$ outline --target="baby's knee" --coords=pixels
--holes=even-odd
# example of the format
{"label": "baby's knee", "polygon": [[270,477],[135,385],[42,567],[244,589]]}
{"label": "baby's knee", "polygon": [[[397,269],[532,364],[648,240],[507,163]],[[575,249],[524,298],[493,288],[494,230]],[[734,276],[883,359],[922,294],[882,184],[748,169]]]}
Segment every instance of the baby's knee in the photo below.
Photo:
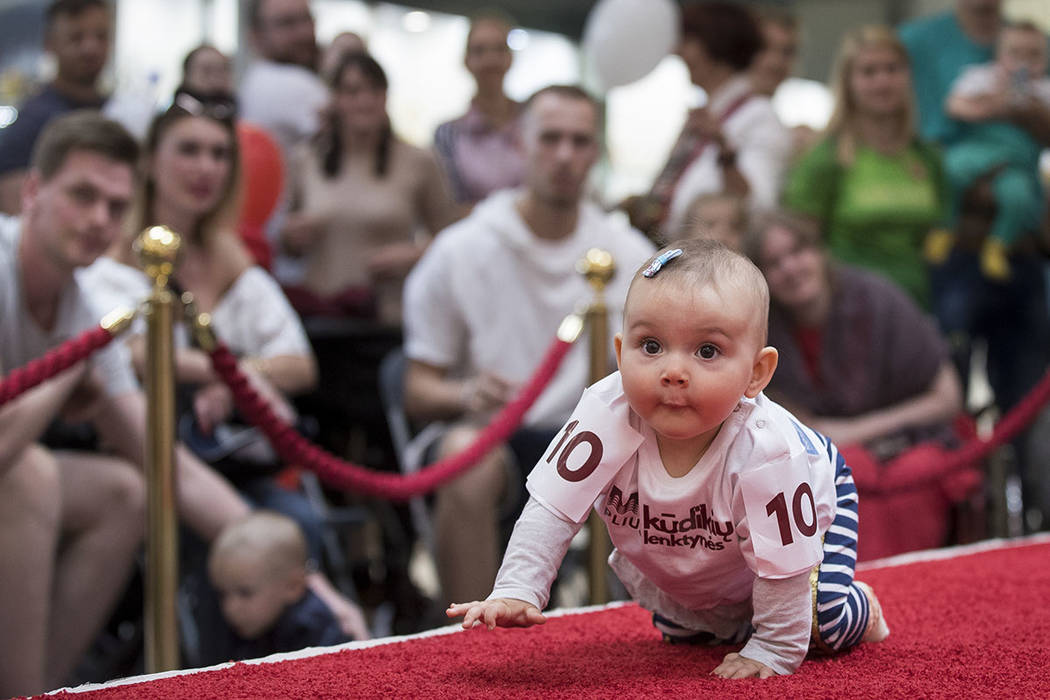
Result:
{"label": "baby's knee", "polygon": [[997,206],[1012,209],[1036,209],[1041,210],[1042,202],[1038,182],[1026,174],[1015,170],[1007,169],[995,177],[993,185]]}

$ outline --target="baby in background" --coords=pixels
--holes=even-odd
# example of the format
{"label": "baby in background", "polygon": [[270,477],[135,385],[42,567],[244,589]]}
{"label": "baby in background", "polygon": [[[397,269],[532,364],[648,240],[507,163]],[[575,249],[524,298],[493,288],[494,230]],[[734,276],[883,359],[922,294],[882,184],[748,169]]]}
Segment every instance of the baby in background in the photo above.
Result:
{"label": "baby in background", "polygon": [[685,240],[661,251],[634,275],[625,304],[623,330],[614,340],[619,370],[587,389],[566,426],[531,473],[527,482],[530,499],[517,522],[492,594],[485,600],[450,605],[448,617],[464,616],[463,628],[539,625],[562,557],[593,506],[605,524],[615,548],[608,562],[635,601],[652,612],[653,624],[670,644],[741,645],[711,672],[725,678],[765,677],[796,672],[812,645],[823,651],[842,651],[865,641],[881,641],[890,633],[871,587],[853,580],[856,553],[857,493],[849,469],[833,444],[761,394],[777,366],[777,350],[766,345],[769,293],[761,272],[745,257],[712,240]]}
{"label": "baby in background", "polygon": [[[1050,80],[1047,76],[1047,37],[1031,22],[1005,24],[1000,31],[994,62],[969,66],[955,81],[947,98],[946,109],[949,115],[963,123],[960,134],[945,150],[945,167],[952,189],[953,219],[957,221],[963,197],[979,178],[990,175],[997,208],[991,231],[980,252],[981,269],[988,278],[1002,280],[1010,277],[1008,254],[1019,238],[1038,230],[1045,210],[1045,204],[1039,172],[1039,162],[1042,146],[1022,125],[1025,119],[1050,120]],[[951,240],[934,240],[928,249],[934,262],[946,256]]]}
{"label": "baby in background", "polygon": [[202,663],[209,664],[252,658],[314,646],[328,646],[349,641],[331,612],[317,596],[307,588],[307,546],[302,532],[295,521],[276,512],[257,510],[227,527],[212,544],[208,564],[209,577],[218,594],[223,624],[215,634],[201,634]]}
{"label": "baby in background", "polygon": [[732,194],[715,192],[699,194],[689,206],[684,217],[682,226],[678,234],[678,238],[685,239],[701,238],[717,241],[737,252],[741,251],[748,224],[748,214],[745,199]]}

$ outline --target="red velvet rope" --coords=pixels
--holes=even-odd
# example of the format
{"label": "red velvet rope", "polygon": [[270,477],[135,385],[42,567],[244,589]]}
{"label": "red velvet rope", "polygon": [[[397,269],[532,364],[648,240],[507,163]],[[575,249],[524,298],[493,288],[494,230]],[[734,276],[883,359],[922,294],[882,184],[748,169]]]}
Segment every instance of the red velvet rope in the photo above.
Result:
{"label": "red velvet rope", "polygon": [[51,350],[41,357],[31,361],[22,367],[11,370],[0,382],[0,406],[41,383],[53,377],[107,345],[114,337],[107,329],[97,326]]}
{"label": "red velvet rope", "polygon": [[991,436],[986,440],[974,439],[952,453],[946,464],[946,469],[954,469],[967,464],[971,464],[985,457],[993,450],[1012,440],[1031,423],[1050,398],[1050,370],[1047,370],[1040,382],[997,423]]}
{"label": "red velvet rope", "polygon": [[461,452],[436,462],[417,472],[407,475],[379,472],[346,462],[311,444],[285,421],[275,415],[269,406],[258,394],[238,367],[236,359],[224,344],[219,343],[211,355],[215,370],[232,391],[235,403],[246,419],[263,431],[278,454],[287,461],[299,464],[313,471],[328,484],[336,488],[395,501],[402,501],[428,493],[473,466],[494,447],[503,442],[516,430],[525,414],[552,378],[572,343],[556,339],[549,348],[541,364],[517,396],[503,408],[471,446]]}
{"label": "red velvet rope", "polygon": [[986,439],[971,439],[955,450],[948,451],[936,445],[919,445],[903,453],[870,474],[863,474],[855,470],[857,484],[864,494],[891,494],[923,487],[953,475],[963,468],[975,466],[994,450],[1012,440],[1031,423],[1050,398],[1050,368],[1039,382],[996,425],[991,435]]}

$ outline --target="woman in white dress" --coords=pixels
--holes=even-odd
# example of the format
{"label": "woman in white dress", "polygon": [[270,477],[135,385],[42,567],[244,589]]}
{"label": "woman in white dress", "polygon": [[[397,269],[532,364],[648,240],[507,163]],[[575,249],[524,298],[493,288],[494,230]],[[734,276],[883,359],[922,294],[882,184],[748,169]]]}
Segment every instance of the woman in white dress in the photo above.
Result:
{"label": "woman in white dress", "polygon": [[[102,308],[135,305],[147,296],[152,283],[141,269],[132,248],[134,237],[147,226],[166,225],[181,235],[182,243],[172,282],[180,290],[192,293],[199,310],[211,314],[216,334],[237,357],[256,390],[285,418],[295,417],[287,398],[312,389],[317,381],[316,361],[299,319],[272,278],[252,261],[234,230],[240,174],[234,124],[236,105],[231,96],[202,95],[180,88],[168,110],[155,118],[145,139],[143,171],[126,236],[80,278]],[[180,387],[190,390],[179,436],[202,456],[224,455],[223,440],[230,435],[230,422],[235,416],[231,392],[214,372],[209,355],[192,346],[185,328],[177,329],[175,371]],[[272,465],[260,464],[257,472],[227,474],[254,505],[284,512],[302,525],[315,557],[320,553],[320,520],[300,494],[283,489],[274,481]],[[347,625],[356,612],[321,576],[314,576],[311,586]],[[142,322],[128,340],[137,370],[141,375],[146,363]],[[363,627],[354,631],[357,639],[365,634]],[[265,453],[265,444],[255,444]]]}

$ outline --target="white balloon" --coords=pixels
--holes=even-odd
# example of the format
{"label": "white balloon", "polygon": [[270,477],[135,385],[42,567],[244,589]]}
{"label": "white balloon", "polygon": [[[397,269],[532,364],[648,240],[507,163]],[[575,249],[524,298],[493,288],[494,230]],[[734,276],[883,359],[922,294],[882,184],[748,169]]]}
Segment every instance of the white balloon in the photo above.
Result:
{"label": "white balloon", "polygon": [[680,9],[674,0],[600,0],[588,16],[583,35],[582,48],[584,59],[600,84],[600,89],[605,90],[636,81],[651,72],[663,58],[673,51],[679,38]]}

